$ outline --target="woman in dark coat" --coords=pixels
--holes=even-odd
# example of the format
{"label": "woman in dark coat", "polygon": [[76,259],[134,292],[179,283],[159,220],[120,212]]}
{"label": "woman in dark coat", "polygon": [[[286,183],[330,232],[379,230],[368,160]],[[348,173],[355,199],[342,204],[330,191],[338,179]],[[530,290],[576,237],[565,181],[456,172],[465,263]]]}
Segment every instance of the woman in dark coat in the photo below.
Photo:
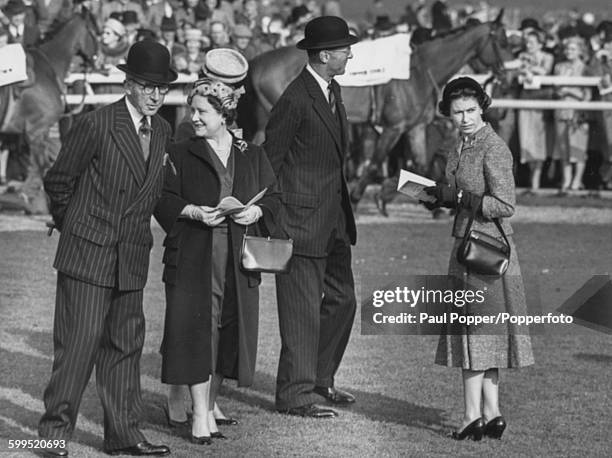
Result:
{"label": "woman in dark coat", "polygon": [[[449,263],[449,279],[456,279],[463,289],[483,291],[484,301],[454,308],[466,315],[493,315],[506,312],[512,315],[526,315],[526,302],[522,277],[515,246],[512,239],[512,229],[507,219],[514,214],[515,194],[511,152],[503,141],[481,117],[490,104],[490,98],[474,79],[463,77],[449,82],[445,88],[439,107],[442,114],[451,118],[462,136],[457,148],[449,154],[446,170],[447,185],[440,184],[424,190],[436,199],[434,205],[457,209],[453,230],[454,244]],[[534,364],[529,333],[513,324],[507,323],[502,325],[460,326],[448,325],[440,338],[435,363],[446,366],[462,368],[465,409],[461,427],[452,433],[452,438],[460,440],[469,437],[477,441],[484,435],[500,439],[507,423],[501,414],[498,400],[499,380],[498,368],[516,368]],[[482,276],[468,271],[457,259],[457,253],[473,210],[475,214],[472,228],[503,241],[504,239],[493,220],[498,219],[508,240],[511,251],[508,269],[501,277]]]}
{"label": "woman in dark coat", "polygon": [[[237,379],[239,387],[252,384],[256,357],[260,274],[242,271],[239,257],[242,237],[248,225],[252,234],[271,227],[280,201],[275,189],[274,173],[262,148],[235,138],[226,127],[233,122],[239,92],[219,81],[204,78],[197,81],[188,98],[196,134],[187,140],[174,144],[169,151],[165,167],[166,179],[161,199],[154,214],[166,232],[163,280],[166,286],[167,307],[162,352],[162,382],[174,385],[189,385],[193,404],[192,441],[203,444],[210,444],[210,437],[221,437],[212,412],[218,389],[224,377]],[[261,200],[244,210],[222,218],[215,208],[223,197],[232,195],[244,204],[264,188],[268,190]]]}

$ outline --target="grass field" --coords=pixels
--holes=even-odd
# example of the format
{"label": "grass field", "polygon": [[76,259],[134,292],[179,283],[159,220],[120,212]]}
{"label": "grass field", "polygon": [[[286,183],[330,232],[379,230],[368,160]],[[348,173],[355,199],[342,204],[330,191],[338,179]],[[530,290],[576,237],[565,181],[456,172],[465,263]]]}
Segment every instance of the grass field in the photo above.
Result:
{"label": "grass field", "polygon": [[[201,448],[187,442],[188,429],[175,431],[166,426],[163,410],[164,389],[160,382],[160,358],[157,352],[162,331],[164,304],[161,276],[161,229],[155,228],[155,244],[145,299],[147,333],[142,364],[142,380],[145,404],[142,427],[150,441],[168,443],[176,457],[220,456],[608,456],[612,441],[608,432],[612,385],[609,379],[612,361],[609,336],[575,326],[560,330],[546,327],[544,334],[533,337],[536,366],[517,371],[502,371],[501,401],[509,426],[502,441],[456,442],[445,437],[446,432],[458,424],[462,407],[459,371],[433,366],[436,336],[362,336],[358,313],[350,343],[335,383],[357,395],[357,403],[334,420],[309,420],[284,416],[274,412],[273,396],[280,343],[272,276],[265,276],[262,287],[258,363],[254,386],[243,390],[228,382],[220,401],[226,412],[240,419],[240,425],[222,429],[229,439]],[[52,324],[55,274],[51,266],[58,237],[48,238],[42,230],[0,231],[0,311],[2,318],[0,325],[0,456],[32,456],[28,453],[8,453],[8,439],[35,439],[37,421],[42,413],[41,395],[50,372],[52,349]],[[520,207],[515,220],[516,241],[526,282],[538,288],[530,289],[532,297],[540,302],[543,311],[553,311],[592,275],[611,272],[611,208]],[[450,244],[450,220],[432,221],[424,210],[407,202],[391,206],[392,218],[377,217],[371,204],[360,209],[358,244],[354,251],[354,267],[358,288],[366,274],[445,274]],[[102,456],[102,413],[93,382],[85,392],[74,440],[70,445],[71,456]],[[14,217],[8,226],[28,228],[42,226],[42,221]]]}

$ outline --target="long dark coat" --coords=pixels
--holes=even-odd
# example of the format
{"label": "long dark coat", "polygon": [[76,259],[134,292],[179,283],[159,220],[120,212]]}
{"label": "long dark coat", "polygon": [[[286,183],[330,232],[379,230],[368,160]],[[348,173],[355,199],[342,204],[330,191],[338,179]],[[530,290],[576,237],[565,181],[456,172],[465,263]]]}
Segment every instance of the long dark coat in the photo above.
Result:
{"label": "long dark coat", "polygon": [[[156,208],[155,216],[166,232],[163,279],[167,288],[167,308],[162,353],[162,382],[174,384],[192,384],[207,381],[211,372],[212,228],[199,222],[178,217],[187,204],[215,206],[219,203],[220,181],[211,160],[213,151],[204,138],[192,137],[170,147],[166,163],[166,177],[162,196]],[[252,382],[256,359],[258,328],[258,286],[261,281],[260,274],[247,272],[241,269],[239,259],[240,248],[245,228],[228,218],[230,246],[220,336],[217,372],[227,377],[237,379],[240,386],[249,386]],[[275,189],[275,177],[266,155],[261,147],[235,139],[232,152],[235,162],[233,196],[245,203],[266,186],[269,191],[259,203],[264,215],[255,231],[272,228],[274,216],[281,201]]]}

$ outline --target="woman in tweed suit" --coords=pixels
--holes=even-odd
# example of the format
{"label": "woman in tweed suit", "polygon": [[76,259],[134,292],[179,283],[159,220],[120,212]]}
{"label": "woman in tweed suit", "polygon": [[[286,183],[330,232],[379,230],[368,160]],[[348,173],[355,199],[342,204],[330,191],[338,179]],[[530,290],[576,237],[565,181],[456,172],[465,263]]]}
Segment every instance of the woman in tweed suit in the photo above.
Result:
{"label": "woman in tweed suit", "polygon": [[[515,195],[511,152],[502,140],[482,118],[483,111],[490,105],[490,99],[479,84],[471,78],[457,78],[446,85],[439,107],[441,113],[451,118],[461,134],[461,140],[456,150],[450,153],[446,170],[448,185],[439,184],[424,191],[437,199],[433,205],[457,209],[452,234],[455,240],[449,263],[449,277],[461,281],[463,289],[474,288],[485,292],[485,301],[481,304],[474,303],[463,307],[464,313],[472,315],[506,312],[515,315],[526,315],[526,302],[519,263],[511,235],[513,231],[507,219],[514,214]],[[502,326],[471,326],[447,327],[440,338],[436,356],[436,364],[462,368],[465,410],[461,427],[452,433],[452,437],[459,440],[470,437],[477,441],[484,435],[500,438],[506,424],[500,412],[498,398],[498,368],[512,368],[530,365],[534,363],[529,334],[509,324]],[[474,207],[477,211],[471,228],[504,240],[492,219],[499,218],[510,245],[511,255],[508,269],[503,276],[493,278],[473,274],[457,261],[456,254]]]}

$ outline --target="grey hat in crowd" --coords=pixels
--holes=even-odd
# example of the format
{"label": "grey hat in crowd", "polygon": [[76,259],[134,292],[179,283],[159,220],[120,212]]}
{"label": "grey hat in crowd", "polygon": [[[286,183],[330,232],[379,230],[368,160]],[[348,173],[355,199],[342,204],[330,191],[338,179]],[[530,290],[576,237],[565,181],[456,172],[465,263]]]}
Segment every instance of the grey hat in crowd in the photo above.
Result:
{"label": "grey hat in crowd", "polygon": [[227,48],[216,48],[207,52],[205,56],[205,62],[200,71],[200,77],[208,77],[222,82],[228,84],[234,84],[240,82],[246,77],[248,70],[248,63],[245,57],[236,50]]}

